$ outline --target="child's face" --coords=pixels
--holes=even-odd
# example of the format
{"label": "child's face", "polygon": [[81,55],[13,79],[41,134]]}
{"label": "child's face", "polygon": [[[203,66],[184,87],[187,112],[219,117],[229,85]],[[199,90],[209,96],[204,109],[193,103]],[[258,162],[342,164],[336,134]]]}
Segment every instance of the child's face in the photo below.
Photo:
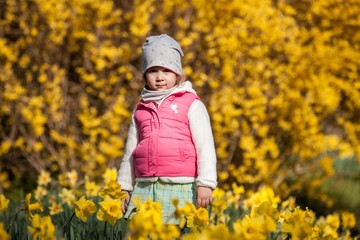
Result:
{"label": "child's face", "polygon": [[146,78],[147,84],[151,90],[158,91],[163,91],[171,88],[175,86],[177,82],[177,75],[173,72],[163,67],[157,66],[155,66],[146,71]]}

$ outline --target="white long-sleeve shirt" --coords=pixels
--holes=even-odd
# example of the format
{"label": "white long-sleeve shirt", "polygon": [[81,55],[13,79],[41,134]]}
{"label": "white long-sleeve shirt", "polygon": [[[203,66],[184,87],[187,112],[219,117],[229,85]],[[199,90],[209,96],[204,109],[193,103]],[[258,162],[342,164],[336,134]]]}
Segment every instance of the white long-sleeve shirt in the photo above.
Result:
{"label": "white long-sleeve shirt", "polygon": [[[195,100],[190,107],[188,112],[188,116],[190,128],[197,155],[197,169],[198,173],[197,177],[161,177],[139,178],[135,178],[134,163],[132,154],[139,141],[137,125],[136,125],[133,112],[128,134],[124,156],[123,156],[118,173],[117,181],[121,184],[123,190],[132,191],[136,181],[147,181],[154,182],[159,179],[164,182],[171,183],[187,183],[196,182],[196,186],[206,186],[215,189],[217,185],[216,156],[212,131],[209,116],[205,106],[200,100]],[[190,82],[185,82],[185,85],[178,89],[183,90],[185,89],[194,92]],[[172,93],[177,92],[176,88]],[[161,105],[161,100],[158,104]]]}

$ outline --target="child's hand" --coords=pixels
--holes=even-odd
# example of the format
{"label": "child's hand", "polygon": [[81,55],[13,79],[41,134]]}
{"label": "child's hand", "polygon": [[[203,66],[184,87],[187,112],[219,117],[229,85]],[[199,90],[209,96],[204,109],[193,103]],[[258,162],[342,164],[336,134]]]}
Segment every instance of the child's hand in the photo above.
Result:
{"label": "child's hand", "polygon": [[130,195],[128,191],[122,191],[122,192],[127,194],[127,195],[123,201],[122,202],[122,210],[123,214],[126,212],[128,205],[130,201]]}
{"label": "child's hand", "polygon": [[207,208],[210,204],[211,206],[212,200],[212,192],[211,188],[203,186],[197,186],[197,188],[196,192],[197,198],[196,207],[200,207]]}

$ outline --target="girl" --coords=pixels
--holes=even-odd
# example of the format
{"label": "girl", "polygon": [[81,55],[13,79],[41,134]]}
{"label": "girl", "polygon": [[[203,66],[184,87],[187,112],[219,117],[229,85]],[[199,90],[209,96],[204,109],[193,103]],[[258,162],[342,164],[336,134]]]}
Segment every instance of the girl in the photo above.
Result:
{"label": "girl", "polygon": [[142,68],[145,84],[141,94],[141,99],[133,113],[124,154],[118,173],[117,180],[128,194],[122,206],[126,219],[136,206],[130,201],[130,196],[136,198],[141,194],[141,200],[146,201],[149,197],[152,201],[161,202],[163,213],[163,222],[171,224],[178,224],[175,218],[168,218],[176,211],[170,199],[179,199],[179,207],[183,206],[188,200],[198,207],[208,208],[212,201],[212,190],[217,187],[216,158],[213,137],[208,114],[204,105],[200,100],[189,81],[184,81],[184,76],[182,72],[181,59],[183,53],[178,43],[167,35],[149,36],[142,47]]}

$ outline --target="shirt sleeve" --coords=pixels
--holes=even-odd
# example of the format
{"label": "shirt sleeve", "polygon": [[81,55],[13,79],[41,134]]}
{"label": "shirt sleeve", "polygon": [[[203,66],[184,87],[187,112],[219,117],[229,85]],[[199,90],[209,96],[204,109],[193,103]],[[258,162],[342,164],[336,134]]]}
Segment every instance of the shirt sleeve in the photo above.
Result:
{"label": "shirt sleeve", "polygon": [[118,171],[117,182],[122,185],[121,186],[123,190],[132,191],[135,183],[135,178],[134,167],[133,158],[132,154],[138,143],[138,132],[135,121],[134,116],[134,112],[132,115],[132,119],[129,127],[127,141],[125,146],[125,150],[124,155],[121,161],[119,170]]}
{"label": "shirt sleeve", "polygon": [[217,162],[216,155],[214,140],[209,116],[206,108],[204,104],[199,100],[195,100],[191,106],[188,114],[190,129],[195,146],[197,154],[197,167],[198,175],[196,179],[196,185],[209,187],[215,189],[217,185],[217,173],[216,166]]}

